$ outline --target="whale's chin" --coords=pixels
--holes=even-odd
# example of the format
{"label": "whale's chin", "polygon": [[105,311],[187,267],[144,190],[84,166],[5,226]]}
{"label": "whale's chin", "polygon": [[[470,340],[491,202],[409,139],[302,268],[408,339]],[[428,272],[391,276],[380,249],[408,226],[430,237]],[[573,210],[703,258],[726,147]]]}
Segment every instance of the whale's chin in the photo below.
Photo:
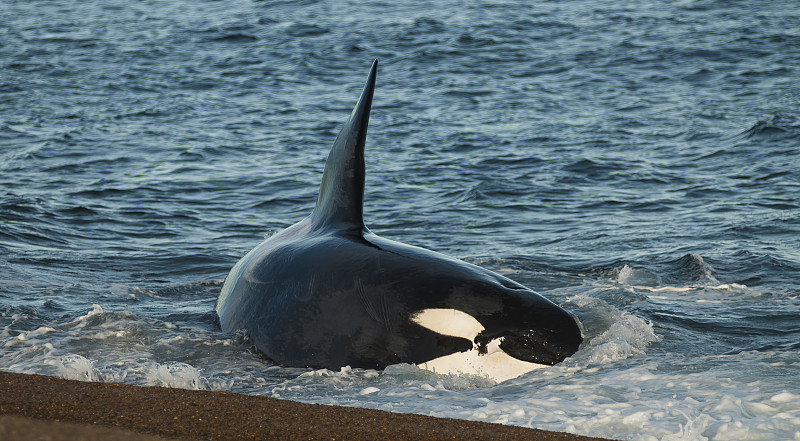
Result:
{"label": "whale's chin", "polygon": [[443,375],[470,375],[487,378],[498,383],[518,377],[534,370],[547,367],[547,365],[523,361],[509,355],[501,349],[502,337],[489,343],[483,348],[474,348],[470,350],[451,354],[423,363],[415,365],[419,368]]}

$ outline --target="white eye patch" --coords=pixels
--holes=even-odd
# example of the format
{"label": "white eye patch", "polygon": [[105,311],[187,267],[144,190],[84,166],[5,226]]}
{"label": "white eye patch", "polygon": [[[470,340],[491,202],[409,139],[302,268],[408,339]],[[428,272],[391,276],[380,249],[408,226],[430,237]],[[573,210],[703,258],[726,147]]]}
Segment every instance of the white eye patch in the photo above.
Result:
{"label": "white eye patch", "polygon": [[412,321],[428,329],[443,335],[466,338],[471,341],[484,329],[480,322],[470,315],[461,311],[453,309],[426,309],[412,316]]}
{"label": "white eye patch", "polygon": [[454,309],[440,309],[434,308],[420,311],[411,317],[412,321],[430,330],[443,335],[465,338],[473,342],[473,348],[467,351],[454,353],[417,365],[417,367],[440,374],[465,374],[486,377],[498,382],[509,380],[538,368],[547,366],[528,362],[511,357],[500,348],[501,338],[494,339],[487,344],[485,353],[479,353],[478,349],[474,342],[475,337],[485,329],[479,321],[467,313]]}

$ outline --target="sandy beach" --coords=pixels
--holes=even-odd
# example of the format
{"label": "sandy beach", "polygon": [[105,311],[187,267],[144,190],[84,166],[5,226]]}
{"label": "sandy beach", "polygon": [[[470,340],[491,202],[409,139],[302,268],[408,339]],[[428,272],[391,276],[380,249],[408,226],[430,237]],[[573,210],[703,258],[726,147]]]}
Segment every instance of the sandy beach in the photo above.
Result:
{"label": "sandy beach", "polygon": [[365,409],[308,404],[240,394],[73,381],[44,376],[0,372],[0,440],[74,440],[78,439],[147,441],[169,439],[194,440],[378,440],[394,439],[415,440],[595,440],[599,439],[511,426]]}

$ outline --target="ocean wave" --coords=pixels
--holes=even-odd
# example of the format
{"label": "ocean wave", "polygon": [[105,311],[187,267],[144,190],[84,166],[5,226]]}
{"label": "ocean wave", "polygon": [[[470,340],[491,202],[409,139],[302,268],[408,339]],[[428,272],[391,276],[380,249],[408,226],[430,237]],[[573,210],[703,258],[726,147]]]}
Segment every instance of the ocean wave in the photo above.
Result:
{"label": "ocean wave", "polygon": [[774,140],[797,139],[800,137],[800,125],[796,124],[797,119],[793,116],[778,114],[774,114],[769,119],[758,121],[752,126],[739,134],[747,138],[757,138],[769,140]]}

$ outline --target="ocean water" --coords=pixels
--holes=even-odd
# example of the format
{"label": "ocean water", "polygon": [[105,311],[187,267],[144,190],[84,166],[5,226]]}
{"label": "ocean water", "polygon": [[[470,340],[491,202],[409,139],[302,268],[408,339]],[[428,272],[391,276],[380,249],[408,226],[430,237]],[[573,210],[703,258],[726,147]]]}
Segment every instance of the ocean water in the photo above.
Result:
{"label": "ocean water", "polygon": [[[800,436],[800,9],[795,1],[440,1],[435,5],[374,1],[136,1],[0,0],[0,370],[87,380],[230,391],[304,401],[495,422],[628,440],[799,440]],[[353,105],[374,58],[381,61],[367,144],[366,224],[379,235],[446,253],[485,266],[531,287],[577,315],[587,335],[581,350],[565,362],[500,384],[479,378],[435,375],[404,364],[377,371],[344,368],[340,371],[284,368],[258,356],[244,335],[221,333],[212,310],[229,267],[266,236],[305,217],[313,207],[327,151]]]}

